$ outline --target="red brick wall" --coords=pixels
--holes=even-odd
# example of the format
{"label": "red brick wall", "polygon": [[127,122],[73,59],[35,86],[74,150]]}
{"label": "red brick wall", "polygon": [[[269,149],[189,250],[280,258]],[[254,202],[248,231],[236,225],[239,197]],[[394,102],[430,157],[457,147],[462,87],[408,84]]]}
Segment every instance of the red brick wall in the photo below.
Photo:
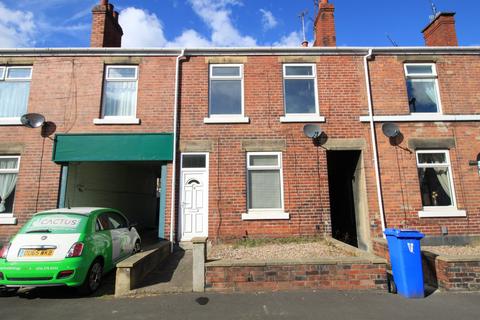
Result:
{"label": "red brick wall", "polygon": [[[210,156],[209,223],[209,237],[213,239],[235,239],[243,237],[277,237],[307,235],[329,235],[331,231],[326,149],[315,146],[302,132],[304,123],[280,123],[279,118],[284,115],[283,96],[282,63],[278,56],[248,56],[244,71],[245,97],[245,115],[250,118],[250,124],[204,124],[203,120],[208,114],[208,65],[204,57],[190,57],[182,66],[180,105],[180,140],[211,140],[214,146]],[[40,112],[57,125],[57,133],[114,132],[172,132],[175,62],[175,57],[44,57],[35,59],[28,112]],[[440,234],[440,226],[447,226],[450,234],[480,234],[480,187],[477,169],[468,165],[468,161],[475,159],[480,149],[480,128],[477,122],[429,123],[401,123],[400,127],[405,138],[400,147],[393,147],[381,132],[381,123],[376,126],[378,140],[387,226],[417,228],[430,235]],[[362,56],[317,56],[317,67],[320,114],[328,119],[321,125],[329,139],[357,138],[366,140],[367,146],[362,150],[372,237],[379,237],[381,233],[368,123],[359,123],[359,116],[368,114]],[[19,226],[0,226],[0,239],[8,238],[34,211],[56,207],[60,167],[50,161],[53,142],[46,138],[40,188],[38,192],[42,139],[38,130],[14,126],[0,126],[0,133],[6,142],[25,146],[21,162],[15,205],[15,215],[19,220]],[[241,148],[241,139],[282,139],[286,141],[286,149],[283,153],[284,202],[286,212],[290,213],[290,220],[242,221],[241,214],[246,212],[246,153]],[[415,157],[408,149],[408,138],[454,138],[456,145],[450,152],[458,208],[467,210],[467,218],[418,218],[418,211],[422,209]],[[92,120],[100,115],[104,64],[113,61],[119,64],[138,63],[140,67],[137,117],[141,119],[141,125],[94,125]],[[476,56],[444,55],[429,57],[436,61],[443,111],[448,114],[479,114],[480,60]],[[404,56],[378,56],[371,62],[372,92],[376,115],[409,114],[403,67]],[[171,195],[168,189],[167,200],[167,238],[169,234],[170,201]],[[170,164],[168,188],[171,186],[172,168]]]}
{"label": "red brick wall", "polygon": [[[56,133],[80,133],[163,132],[172,132],[174,92],[175,58],[165,57],[128,59],[130,58],[113,59],[109,57],[46,57],[34,59],[28,112],[39,112],[56,125]],[[12,226],[0,225],[0,240],[5,241],[19,229],[34,212],[41,210],[55,208],[57,204],[61,166],[52,162],[53,139],[43,139],[40,135],[40,129],[30,129],[19,126],[0,126],[0,135],[3,141],[0,145],[0,150],[4,144],[25,146],[22,154],[14,204],[14,214],[19,224]],[[101,100],[104,64],[114,61],[123,64],[139,62],[139,87],[137,109],[137,117],[142,120],[140,125],[93,125],[93,119],[98,118],[101,112]],[[167,215],[170,215],[171,164],[168,168],[167,201]],[[43,167],[40,166],[43,142],[45,147],[43,154]]]}
{"label": "red brick wall", "polygon": [[[480,128],[477,122],[417,122],[413,123],[398,123],[404,138],[399,147],[392,146],[389,140],[381,133],[381,122],[376,125],[379,148],[380,162],[387,227],[417,228],[428,235],[440,235],[440,226],[447,226],[450,234],[479,234],[480,218],[480,199],[475,195],[480,194],[480,180],[476,167],[468,165],[469,160],[475,160],[480,150]],[[415,150],[408,150],[408,140],[414,138],[453,138],[456,146],[450,150],[450,155],[457,207],[467,211],[467,218],[418,218],[418,212],[422,207],[415,155]],[[480,93],[474,87],[480,87],[480,59],[470,56],[445,56],[425,58],[436,62],[441,103],[444,114],[479,114]],[[403,66],[405,57],[396,57],[378,56],[371,64],[372,92],[375,115],[409,114],[407,95]],[[415,62],[415,57],[409,59]]]}
{"label": "red brick wall", "polygon": [[320,264],[293,264],[277,265],[255,266],[233,266],[229,267],[215,266],[206,266],[206,290],[220,292],[272,291],[287,290],[316,289],[351,290],[386,290],[386,273],[385,264],[356,263]]}
{"label": "red brick wall", "polygon": [[[203,119],[208,116],[208,64],[203,57],[192,57],[182,66],[181,105],[181,120],[180,141],[206,139],[213,141],[214,151],[210,154],[209,237],[215,239],[241,238],[242,236],[257,237],[273,236],[278,237],[303,235],[330,234],[330,211],[326,157],[325,149],[313,145],[312,141],[303,134],[303,123],[280,123],[280,117],[284,115],[282,65],[277,56],[255,57],[250,56],[244,66],[245,102],[245,116],[250,117],[250,124],[204,124]],[[328,119],[322,126],[330,138],[365,138],[369,130],[357,120],[366,106],[362,64],[361,57],[351,57],[325,56],[319,58],[317,65],[320,113]],[[241,214],[246,212],[246,152],[241,149],[241,139],[285,139],[287,148],[283,155],[284,201],[285,211],[290,213],[290,220],[242,221]],[[375,195],[374,178],[371,173],[367,173],[367,189]],[[365,150],[365,159],[370,158],[370,148]],[[373,165],[367,159],[364,166],[368,169]],[[377,212],[374,205],[371,212]]]}

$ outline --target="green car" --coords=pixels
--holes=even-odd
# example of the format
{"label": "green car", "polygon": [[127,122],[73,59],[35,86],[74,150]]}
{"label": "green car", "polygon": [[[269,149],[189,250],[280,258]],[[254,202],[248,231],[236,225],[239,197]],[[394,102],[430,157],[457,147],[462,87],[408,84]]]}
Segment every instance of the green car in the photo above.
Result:
{"label": "green car", "polygon": [[117,210],[106,208],[70,208],[68,209],[58,209],[37,213],[25,224],[9,244],[3,246],[0,252],[0,288],[7,290],[15,290],[21,287],[65,286],[78,287],[83,293],[88,294],[97,290],[100,286],[103,275],[112,270],[118,262],[140,251],[141,240],[137,231],[134,226],[130,224],[125,216]]}

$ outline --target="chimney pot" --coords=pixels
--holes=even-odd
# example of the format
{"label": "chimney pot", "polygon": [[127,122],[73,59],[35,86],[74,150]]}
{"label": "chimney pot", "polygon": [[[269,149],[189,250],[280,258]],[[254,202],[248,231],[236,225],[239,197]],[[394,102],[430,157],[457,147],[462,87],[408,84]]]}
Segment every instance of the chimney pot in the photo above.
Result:
{"label": "chimney pot", "polygon": [[424,36],[426,46],[458,46],[458,42],[456,32],[454,15],[456,14],[452,12],[443,12],[437,14],[433,20],[424,28],[422,32]]}

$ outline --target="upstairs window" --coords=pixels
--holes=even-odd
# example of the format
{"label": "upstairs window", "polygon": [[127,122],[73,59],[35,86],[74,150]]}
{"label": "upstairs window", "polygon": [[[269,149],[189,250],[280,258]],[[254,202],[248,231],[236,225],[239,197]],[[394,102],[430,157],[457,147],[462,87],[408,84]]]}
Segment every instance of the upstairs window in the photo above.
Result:
{"label": "upstairs window", "polygon": [[435,64],[405,64],[405,69],[409,106],[411,113],[437,113],[441,112],[437,76]]}
{"label": "upstairs window", "polygon": [[283,211],[283,193],[282,170],[282,154],[277,152],[270,153],[268,152],[247,153],[247,168],[248,174],[247,178],[248,208],[249,212],[257,210],[258,211],[263,211],[268,210],[279,211]]}
{"label": "upstairs window", "polygon": [[210,76],[209,99],[209,117],[236,116],[243,116],[243,65],[233,65],[226,64],[222,65],[210,65]]}
{"label": "upstairs window", "polygon": [[32,71],[32,67],[10,67],[0,66],[0,119],[6,120],[11,119],[12,121],[16,120],[20,124],[19,119],[23,114],[27,113],[27,108],[29,96]]}
{"label": "upstairs window", "polygon": [[449,155],[448,151],[442,150],[436,151],[427,151],[417,151],[417,163],[421,194],[423,207],[454,207],[455,205],[454,192]]}
{"label": "upstairs window", "polygon": [[283,67],[284,89],[284,95],[285,113],[287,116],[304,115],[319,115],[317,86],[316,83],[316,68],[314,64],[285,64]]}
{"label": "upstairs window", "polygon": [[138,66],[107,66],[104,85],[104,93],[102,111],[102,117],[105,119],[111,118],[115,119],[122,118],[135,118],[136,116],[137,93],[138,81]]}
{"label": "upstairs window", "polygon": [[20,158],[19,156],[0,156],[0,215],[7,213],[13,213],[13,206],[15,194],[15,189],[19,170]]}

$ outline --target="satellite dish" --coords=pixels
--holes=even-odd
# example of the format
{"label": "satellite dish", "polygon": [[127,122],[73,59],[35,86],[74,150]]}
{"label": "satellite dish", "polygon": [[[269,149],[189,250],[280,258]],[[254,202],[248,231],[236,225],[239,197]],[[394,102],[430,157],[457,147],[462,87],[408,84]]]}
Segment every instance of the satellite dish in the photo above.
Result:
{"label": "satellite dish", "polygon": [[319,138],[323,131],[319,125],[309,124],[307,125],[305,125],[303,130],[305,135],[310,138],[314,139]]}
{"label": "satellite dish", "polygon": [[45,122],[45,118],[43,115],[35,113],[29,113],[22,116],[21,117],[21,122],[25,127],[32,128],[37,128],[42,126]]}
{"label": "satellite dish", "polygon": [[382,131],[386,137],[387,136],[389,138],[393,138],[397,137],[400,133],[400,130],[398,126],[394,123],[384,123],[382,126]]}

